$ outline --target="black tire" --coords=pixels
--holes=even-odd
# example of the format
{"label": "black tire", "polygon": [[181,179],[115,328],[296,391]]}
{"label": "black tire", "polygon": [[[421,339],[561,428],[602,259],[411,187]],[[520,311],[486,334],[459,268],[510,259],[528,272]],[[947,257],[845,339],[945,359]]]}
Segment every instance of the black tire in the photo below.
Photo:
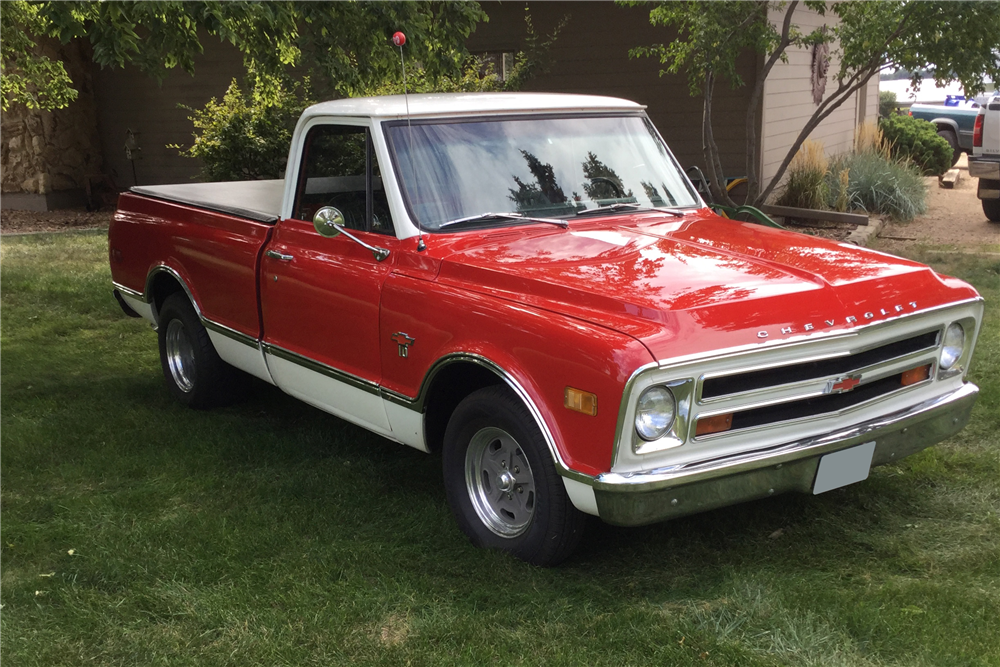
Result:
{"label": "black tire", "polygon": [[1000,199],[985,199],[981,200],[984,213],[988,219],[993,222],[1000,222]]}
{"label": "black tire", "polygon": [[944,128],[938,130],[937,134],[948,142],[952,149],[951,167],[955,166],[961,157],[962,151],[958,143],[957,136],[953,130]]}
{"label": "black tire", "polygon": [[582,537],[586,516],[575,508],[568,497],[543,436],[525,406],[506,387],[492,386],[473,392],[460,403],[451,417],[444,436],[443,459],[444,482],[448,501],[460,528],[475,546],[505,551],[528,563],[544,567],[558,564],[571,554]]}
{"label": "black tire", "polygon": [[189,407],[197,409],[205,409],[231,403],[242,395],[241,387],[246,387],[246,382],[241,383],[239,371],[223,361],[218,354],[192,305],[184,293],[177,292],[167,298],[160,309],[158,319],[158,337],[161,365],[168,387],[177,400]]}

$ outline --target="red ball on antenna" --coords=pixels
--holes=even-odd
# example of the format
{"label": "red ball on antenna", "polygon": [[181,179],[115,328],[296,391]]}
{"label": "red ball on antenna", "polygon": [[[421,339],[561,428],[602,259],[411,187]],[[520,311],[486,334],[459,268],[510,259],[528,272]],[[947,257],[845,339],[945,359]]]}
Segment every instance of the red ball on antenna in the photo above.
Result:
{"label": "red ball on antenna", "polygon": [[398,47],[402,47],[406,42],[406,37],[404,33],[398,31],[393,34],[392,39],[393,44]]}

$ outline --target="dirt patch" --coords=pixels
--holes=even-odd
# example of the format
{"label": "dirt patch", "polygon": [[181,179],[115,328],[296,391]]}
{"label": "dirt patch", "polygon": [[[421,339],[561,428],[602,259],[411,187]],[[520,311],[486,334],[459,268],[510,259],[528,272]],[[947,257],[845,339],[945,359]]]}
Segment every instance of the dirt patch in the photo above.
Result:
{"label": "dirt patch", "polygon": [[20,233],[53,232],[75,230],[108,228],[114,211],[104,210],[91,212],[81,208],[42,212],[11,210],[0,211],[0,232],[4,235]]}
{"label": "dirt patch", "polygon": [[959,180],[953,189],[940,188],[937,177],[925,178],[928,196],[928,212],[908,223],[888,222],[879,233],[879,248],[892,252],[911,245],[948,245],[960,250],[998,251],[997,247],[983,249],[983,245],[1000,246],[1000,223],[990,222],[984,214],[981,203],[976,194],[979,179],[968,176],[967,158],[963,155],[957,166],[960,170]]}

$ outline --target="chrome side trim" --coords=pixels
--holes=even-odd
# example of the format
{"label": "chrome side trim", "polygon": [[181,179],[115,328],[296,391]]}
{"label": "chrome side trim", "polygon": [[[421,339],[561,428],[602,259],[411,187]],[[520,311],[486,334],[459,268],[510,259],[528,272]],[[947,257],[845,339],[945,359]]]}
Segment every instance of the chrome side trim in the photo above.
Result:
{"label": "chrome side trim", "polygon": [[278,346],[266,343],[261,343],[261,348],[265,354],[271,354],[286,361],[294,363],[307,369],[366,392],[375,395],[380,395],[380,388],[378,383],[358,377]]}
{"label": "chrome side trim", "polygon": [[382,388],[381,395],[386,400],[422,413],[425,407],[426,397],[435,376],[444,368],[455,363],[464,362],[476,364],[492,372],[505,382],[523,402],[528,409],[542,434],[552,456],[558,472],[561,476],[590,484],[593,477],[571,469],[560,454],[550,430],[537,406],[523,386],[501,366],[487,357],[472,353],[453,353],[438,359],[425,376],[418,395],[412,398],[396,392]]}
{"label": "chrome side trim", "polygon": [[937,411],[965,405],[970,409],[979,391],[975,384],[967,383],[955,391],[933,398],[899,411],[885,415],[836,431],[764,449],[744,452],[730,456],[664,467],[647,471],[627,473],[604,473],[592,479],[595,490],[630,493],[654,491],[743,472],[766,466],[779,464],[835,450],[843,446],[845,442],[866,437],[879,430],[905,427],[908,422],[919,421]]}
{"label": "chrome side trim", "polygon": [[[165,264],[159,264],[149,271],[147,277],[143,297],[148,303],[152,303],[152,283],[156,275],[162,272],[169,274],[172,277],[180,284],[200,319],[206,321],[196,300],[187,284],[177,271]],[[159,315],[155,311],[154,305],[154,315]]]}
{"label": "chrome side trim", "polygon": [[129,288],[115,281],[112,281],[113,287],[123,294],[124,296],[128,296],[134,299],[140,300],[148,303],[143,293]]}
{"label": "chrome side trim", "polygon": [[201,322],[205,328],[221,335],[254,348],[259,348],[259,341],[258,339],[221,324],[215,322],[204,317],[201,317]]}

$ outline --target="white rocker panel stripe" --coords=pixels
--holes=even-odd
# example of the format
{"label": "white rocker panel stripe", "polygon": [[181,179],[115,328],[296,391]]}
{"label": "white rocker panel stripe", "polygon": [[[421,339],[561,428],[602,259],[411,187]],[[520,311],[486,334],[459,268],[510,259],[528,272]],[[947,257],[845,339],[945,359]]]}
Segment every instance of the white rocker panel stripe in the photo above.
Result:
{"label": "white rocker panel stripe", "polygon": [[265,352],[268,368],[277,386],[287,393],[313,406],[391,439],[398,440],[392,432],[379,392],[356,387],[307,367],[298,361],[289,359],[290,354],[266,345]]}
{"label": "white rocker panel stripe", "polygon": [[263,355],[258,346],[239,341],[210,327],[206,327],[211,341],[222,360],[239,369],[244,371],[269,383],[274,384]]}

